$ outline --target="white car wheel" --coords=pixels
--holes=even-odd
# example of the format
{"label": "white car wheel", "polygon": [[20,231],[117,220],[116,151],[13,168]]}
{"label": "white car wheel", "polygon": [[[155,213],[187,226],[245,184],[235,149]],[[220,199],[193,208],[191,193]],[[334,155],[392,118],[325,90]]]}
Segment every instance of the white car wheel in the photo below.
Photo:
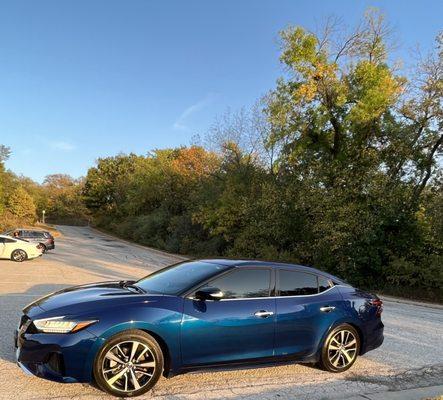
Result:
{"label": "white car wheel", "polygon": [[24,250],[18,249],[17,249],[13,251],[11,255],[11,260],[18,262],[22,262],[26,260],[28,258],[27,254]]}

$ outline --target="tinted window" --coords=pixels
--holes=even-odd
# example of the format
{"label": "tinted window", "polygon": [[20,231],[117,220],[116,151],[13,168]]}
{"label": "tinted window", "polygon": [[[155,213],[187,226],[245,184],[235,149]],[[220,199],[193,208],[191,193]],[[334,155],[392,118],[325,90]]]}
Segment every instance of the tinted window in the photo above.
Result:
{"label": "tinted window", "polygon": [[17,240],[6,238],[0,238],[0,243],[15,243],[16,241]]}
{"label": "tinted window", "polygon": [[43,232],[33,232],[33,236],[37,238],[45,238],[45,236]]}
{"label": "tinted window", "polygon": [[172,266],[158,271],[136,282],[136,285],[148,292],[155,293],[160,293],[172,295],[176,295],[181,293],[207,279],[229,268],[226,266],[210,263],[196,261],[194,262],[187,262]]}
{"label": "tinted window", "polygon": [[309,295],[318,293],[317,279],[316,275],[295,271],[279,270],[279,296],[286,296]]}
{"label": "tinted window", "polygon": [[270,292],[270,269],[242,269],[240,270],[236,270],[221,277],[213,280],[204,286],[215,287],[221,290],[224,294],[223,299],[264,297],[268,297]]}
{"label": "tinted window", "polygon": [[318,276],[318,285],[320,294],[322,292],[323,292],[331,287],[329,279],[326,278],[321,276]]}

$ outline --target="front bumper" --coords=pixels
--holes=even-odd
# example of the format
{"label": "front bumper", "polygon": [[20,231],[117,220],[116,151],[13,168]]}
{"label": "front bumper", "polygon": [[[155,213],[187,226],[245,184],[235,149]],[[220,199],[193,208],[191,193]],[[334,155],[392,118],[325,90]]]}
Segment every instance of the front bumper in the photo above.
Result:
{"label": "front bumper", "polygon": [[91,378],[90,368],[86,362],[92,346],[96,340],[95,336],[86,330],[84,330],[71,334],[23,333],[16,329],[15,336],[16,358],[18,365],[25,373],[53,381],[65,383],[82,382],[89,382]]}

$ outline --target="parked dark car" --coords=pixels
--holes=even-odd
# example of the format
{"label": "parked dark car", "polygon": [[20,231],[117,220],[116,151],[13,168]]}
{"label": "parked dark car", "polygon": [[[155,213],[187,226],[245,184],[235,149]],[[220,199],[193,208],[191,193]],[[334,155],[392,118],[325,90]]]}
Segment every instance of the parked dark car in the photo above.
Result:
{"label": "parked dark car", "polygon": [[34,230],[18,228],[18,229],[9,230],[4,234],[14,237],[33,243],[36,243],[41,245],[42,252],[46,252],[47,250],[51,250],[55,249],[55,241],[53,236],[48,231],[38,230]]}
{"label": "parked dark car", "polygon": [[355,288],[336,277],[312,268],[295,265],[258,261],[213,259],[183,262],[160,270],[138,281],[107,282],[73,287],[48,295],[25,307],[16,333],[17,361],[22,370],[40,377],[61,382],[95,382],[102,389],[115,396],[124,397],[141,395],[153,387],[161,375],[169,376],[193,370],[219,365],[282,362],[292,361],[314,363],[331,372],[342,372],[351,367],[358,356],[380,346],[383,342],[382,303],[378,297]]}

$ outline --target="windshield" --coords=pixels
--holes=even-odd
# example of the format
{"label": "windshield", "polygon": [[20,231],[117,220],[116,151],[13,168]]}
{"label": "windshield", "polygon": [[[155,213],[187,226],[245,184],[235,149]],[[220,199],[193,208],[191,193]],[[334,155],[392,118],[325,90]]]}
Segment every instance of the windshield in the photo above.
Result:
{"label": "windshield", "polygon": [[136,282],[135,284],[147,292],[173,295],[177,295],[197,284],[229,268],[228,266],[198,261],[192,261],[171,266],[158,271]]}

